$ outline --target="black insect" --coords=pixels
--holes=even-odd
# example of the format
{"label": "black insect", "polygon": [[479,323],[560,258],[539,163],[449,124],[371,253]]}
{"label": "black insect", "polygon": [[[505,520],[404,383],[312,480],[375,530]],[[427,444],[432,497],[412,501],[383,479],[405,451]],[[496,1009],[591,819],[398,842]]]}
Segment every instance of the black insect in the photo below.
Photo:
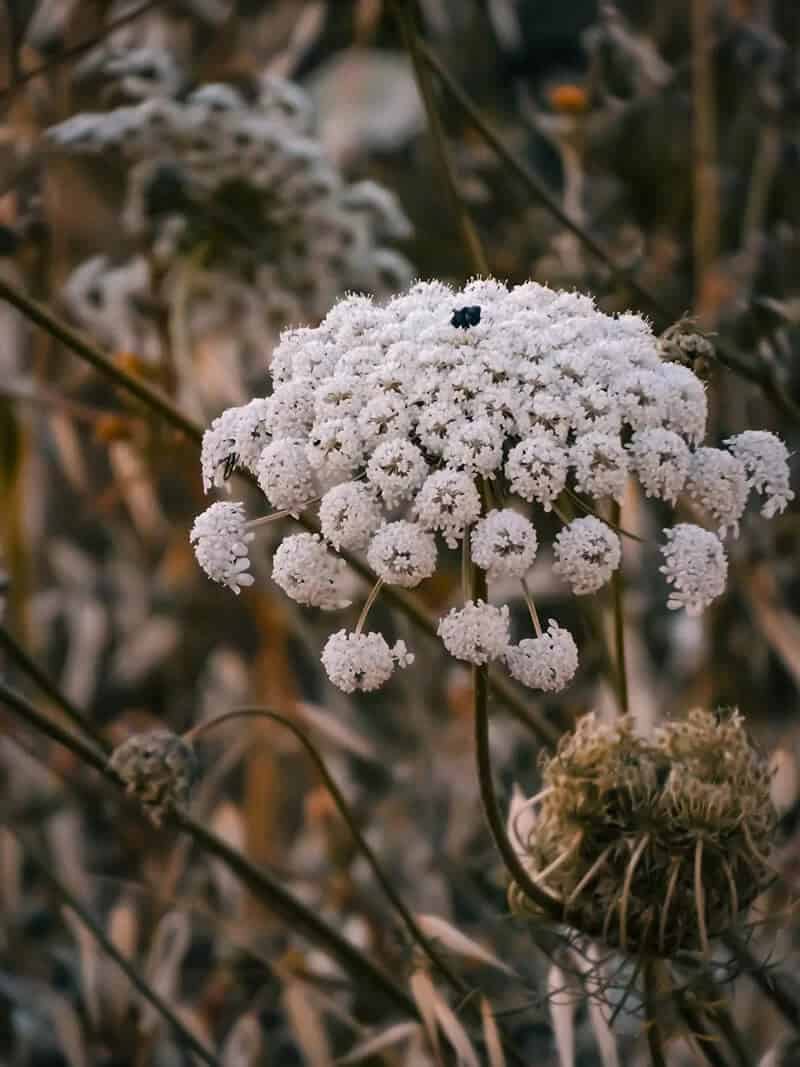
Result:
{"label": "black insect", "polygon": [[451,321],[452,326],[464,329],[477,325],[480,321],[481,315],[481,310],[479,306],[468,306],[459,309],[455,309],[452,316]]}

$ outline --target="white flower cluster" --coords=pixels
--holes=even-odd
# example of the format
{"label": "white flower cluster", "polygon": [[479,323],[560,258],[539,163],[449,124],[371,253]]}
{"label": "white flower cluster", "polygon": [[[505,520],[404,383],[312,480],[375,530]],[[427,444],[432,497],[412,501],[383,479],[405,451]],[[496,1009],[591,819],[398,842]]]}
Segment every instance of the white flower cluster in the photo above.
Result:
{"label": "white flower cluster", "polygon": [[[319,499],[320,538],[306,533],[287,538],[275,554],[273,577],[298,603],[333,608],[341,601],[337,551],[364,550],[369,565],[383,583],[411,589],[436,571],[438,539],[452,549],[468,538],[471,559],[493,581],[523,580],[536,559],[539,539],[525,506],[553,509],[564,490],[592,498],[592,511],[621,496],[629,479],[637,477],[646,494],[672,503],[683,493],[721,533],[736,531],[750,489],[763,493],[765,515],[781,511],[791,498],[786,449],[771,433],[745,433],[727,442],[727,451],[701,446],[706,417],[705,387],[686,367],[662,362],[650,326],[637,315],[607,316],[587,297],[530,283],[510,289],[492,280],[475,280],[458,293],[437,282],[421,283],[382,306],[361,295],[340,300],[318,328],[285,331],[272,359],[272,397],[222,415],[207,433],[202,455],[205,486],[220,483],[237,464],[253,472],[273,508],[299,511]],[[564,687],[577,669],[577,651],[571,635],[551,620],[545,633],[512,646],[507,609],[477,600],[449,613],[438,625],[443,644],[453,656],[478,665],[501,659],[522,683],[551,692]],[[698,612],[724,590],[727,563],[718,535],[697,525],[682,524],[667,532],[663,572],[671,586],[668,605]],[[593,513],[568,521],[554,542],[554,570],[577,595],[593,594],[607,583],[621,562],[619,534]],[[335,683],[367,688],[406,660],[359,627],[355,635],[337,634],[323,661]]]}
{"label": "white flower cluster", "polygon": [[[79,114],[45,131],[50,146],[75,154],[120,154],[131,164],[123,220],[130,233],[146,239],[163,270],[180,254],[202,246],[206,268],[254,287],[266,305],[265,318],[283,327],[294,321],[321,318],[340,292],[352,288],[387,296],[409,282],[412,268],[390,245],[409,236],[410,224],[391,192],[369,179],[349,185],[326,158],[312,131],[313,114],[309,98],[300,87],[271,75],[261,78],[254,101],[228,84],[205,84],[181,96],[182,77],[154,78],[148,96],[146,81],[134,92],[129,68],[160,70],[171,56],[149,48],[144,56],[123,57],[127,66],[121,72],[119,56],[103,71],[136,98],[132,104],[104,112]],[[89,302],[76,310],[87,328],[99,310]]]}

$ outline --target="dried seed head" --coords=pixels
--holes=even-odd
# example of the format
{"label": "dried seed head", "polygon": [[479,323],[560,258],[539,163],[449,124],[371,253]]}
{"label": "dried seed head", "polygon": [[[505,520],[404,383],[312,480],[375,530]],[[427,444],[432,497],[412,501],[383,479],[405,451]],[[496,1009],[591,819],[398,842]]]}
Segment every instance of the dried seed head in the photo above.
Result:
{"label": "dried seed head", "polygon": [[[523,862],[534,880],[564,903],[564,919],[576,929],[623,951],[669,956],[679,951],[708,950],[709,941],[729,928],[760,891],[769,873],[767,859],[777,818],[770,799],[768,767],[752,747],[738,712],[717,715],[696,709],[684,720],[667,723],[650,741],[638,736],[629,717],[605,726],[589,714],[560,742],[557,752],[544,763],[542,801],[524,847]],[[539,915],[537,909],[514,883],[509,894],[514,911]]]}
{"label": "dried seed head", "polygon": [[133,735],[115,749],[110,756],[109,765],[126,786],[126,790],[139,800],[149,818],[157,827],[166,812],[183,808],[188,801],[191,788],[197,773],[197,760],[191,745],[178,736],[166,730],[158,729],[144,733]]}

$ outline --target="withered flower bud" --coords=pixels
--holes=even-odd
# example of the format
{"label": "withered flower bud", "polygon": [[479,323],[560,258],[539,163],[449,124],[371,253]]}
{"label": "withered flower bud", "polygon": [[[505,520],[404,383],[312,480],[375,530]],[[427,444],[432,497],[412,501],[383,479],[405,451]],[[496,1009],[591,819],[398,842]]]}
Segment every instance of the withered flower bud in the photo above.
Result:
{"label": "withered flower bud", "polygon": [[[533,880],[562,903],[564,921],[577,930],[622,951],[669,958],[679,951],[709,951],[710,940],[728,930],[764,887],[770,871],[767,859],[777,820],[770,798],[768,767],[750,744],[739,712],[711,713],[695,709],[685,720],[666,723],[651,741],[638,736],[629,717],[605,726],[592,715],[582,718],[573,732],[562,738],[555,755],[545,761],[539,806],[527,840],[521,842],[523,861]],[[514,883],[509,896],[513,911],[539,916],[539,911]]]}
{"label": "withered flower bud", "polygon": [[185,807],[197,772],[197,759],[190,744],[168,730],[158,729],[133,735],[115,749],[109,758],[109,766],[125,784],[126,790],[138,799],[152,823],[158,827],[167,812]]}
{"label": "withered flower bud", "polygon": [[664,359],[669,362],[677,362],[689,368],[700,378],[705,380],[709,377],[714,356],[714,347],[712,341],[703,333],[692,319],[684,317],[667,328],[658,339],[658,346]]}

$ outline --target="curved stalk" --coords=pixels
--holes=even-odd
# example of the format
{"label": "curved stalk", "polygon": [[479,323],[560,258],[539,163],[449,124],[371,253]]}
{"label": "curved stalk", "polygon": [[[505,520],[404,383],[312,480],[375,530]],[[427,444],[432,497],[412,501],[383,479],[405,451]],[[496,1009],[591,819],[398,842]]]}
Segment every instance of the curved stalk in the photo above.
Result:
{"label": "curved stalk", "polygon": [[301,744],[311,759],[323,780],[342,818],[345,822],[359,850],[367,861],[379,885],[401,918],[411,938],[457,992],[465,996],[470,989],[449,966],[424,933],[391,883],[373,850],[361,832],[351,808],[336,782],[328,770],[325,761],[314,744],[292,720],[281,714],[266,708],[253,706],[236,708],[213,719],[200,724],[183,736],[184,741],[191,743],[215,728],[234,719],[247,718],[260,718],[269,720],[289,730]]}
{"label": "curved stalk", "polygon": [[643,967],[645,1009],[646,1013],[645,1028],[652,1067],[668,1067],[664,1051],[663,1036],[661,1028],[657,1020],[657,1006],[656,963],[652,960],[647,960]]}

